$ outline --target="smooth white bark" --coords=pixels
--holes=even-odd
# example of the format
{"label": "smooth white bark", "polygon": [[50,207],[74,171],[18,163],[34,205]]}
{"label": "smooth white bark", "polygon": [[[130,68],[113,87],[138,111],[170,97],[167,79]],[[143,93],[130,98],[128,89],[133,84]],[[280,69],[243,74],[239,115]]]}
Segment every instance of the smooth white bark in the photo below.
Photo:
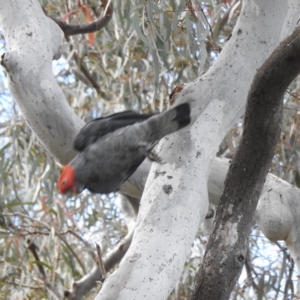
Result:
{"label": "smooth white bark", "polygon": [[[270,174],[269,174],[265,183],[262,194],[259,201],[256,212],[256,220],[265,236],[272,241],[284,240],[296,264],[299,272],[300,270],[300,220],[299,216],[300,208],[300,190],[284,181]],[[300,296],[300,290],[298,289],[298,296]]]}
{"label": "smooth white bark", "polygon": [[160,143],[159,153],[168,163],[161,166],[154,164],[148,178],[142,200],[135,233],[132,244],[117,270],[106,281],[96,299],[166,299],[173,288],[181,273],[184,262],[190,252],[190,247],[200,222],[204,219],[208,205],[206,184],[211,164],[217,146],[228,130],[243,112],[248,91],[256,71],[272,51],[286,35],[292,31],[297,21],[297,14],[299,10],[299,1],[266,1],[244,1],[244,7],[231,37],[214,66],[203,76],[198,80],[189,84],[182,92],[179,101],[189,101],[192,106],[192,115],[194,124],[189,128],[171,136]]}
{"label": "smooth white bark", "polygon": [[59,27],[50,19],[45,16],[38,2],[34,0],[0,0],[0,25],[3,30],[5,38],[8,48],[3,59],[3,63],[9,76],[9,87],[12,97],[16,101],[26,120],[37,135],[46,149],[62,163],[67,163],[75,155],[72,145],[73,140],[78,131],[84,124],[82,120],[77,116],[68,104],[62,91],[53,75],[52,68],[52,62],[53,58],[58,58],[63,39],[63,34]]}
{"label": "smooth white bark", "polygon": [[[192,112],[193,124],[188,130],[184,130],[167,138],[160,145],[160,155],[167,163],[161,166],[153,164],[142,201],[135,234],[131,247],[117,270],[105,283],[97,299],[166,299],[179,277],[199,224],[204,218],[208,207],[207,188],[207,179],[217,146],[228,130],[244,110],[247,93],[256,70],[285,36],[292,31],[298,19],[299,1],[293,0],[285,1],[275,0],[255,1],[244,1],[243,11],[231,38],[226,45],[216,63],[204,76],[188,85],[181,95],[179,101],[189,101],[193,107]],[[62,92],[53,77],[51,61],[59,52],[62,40],[62,34],[57,26],[43,14],[37,0],[0,0],[0,24],[3,29],[8,48],[3,61],[10,78],[10,91],[17,102],[24,116],[47,149],[61,162],[66,163],[73,157],[72,142],[74,137],[83,123],[68,105]],[[146,176],[144,171],[142,177],[136,176],[124,186],[123,193],[139,193],[141,179]],[[295,247],[297,235],[289,233],[285,241]]]}

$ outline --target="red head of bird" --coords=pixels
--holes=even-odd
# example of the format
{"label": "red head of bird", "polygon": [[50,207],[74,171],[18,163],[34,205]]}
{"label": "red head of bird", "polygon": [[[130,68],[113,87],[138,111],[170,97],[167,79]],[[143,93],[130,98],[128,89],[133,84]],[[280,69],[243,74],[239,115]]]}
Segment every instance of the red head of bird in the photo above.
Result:
{"label": "red head of bird", "polygon": [[76,192],[75,177],[75,172],[74,168],[70,165],[69,164],[65,166],[63,171],[59,179],[58,183],[58,187],[59,191],[63,194],[65,194],[69,192]]}

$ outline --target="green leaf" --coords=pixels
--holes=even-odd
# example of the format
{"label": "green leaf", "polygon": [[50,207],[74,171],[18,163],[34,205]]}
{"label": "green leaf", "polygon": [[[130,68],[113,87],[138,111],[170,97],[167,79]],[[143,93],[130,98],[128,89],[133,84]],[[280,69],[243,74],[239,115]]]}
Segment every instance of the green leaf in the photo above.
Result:
{"label": "green leaf", "polygon": [[152,50],[154,51],[151,51],[153,59],[155,74],[154,77],[154,84],[157,91],[159,80],[160,66],[156,51]]}
{"label": "green leaf", "polygon": [[185,0],[180,0],[180,3],[178,7],[177,8],[174,13],[172,25],[172,30],[173,28],[174,33],[176,33],[176,29],[177,29],[179,14],[180,15],[183,9],[185,4]]}
{"label": "green leaf", "polygon": [[167,57],[165,49],[164,50],[165,46],[164,43],[159,39],[158,38],[156,42],[158,55],[159,55],[168,71],[170,70],[170,68],[169,64],[167,60]]}
{"label": "green leaf", "polygon": [[47,264],[43,262],[39,261],[33,261],[31,262],[32,264],[41,265],[52,271],[53,271],[53,268]]}
{"label": "green leaf", "polygon": [[168,41],[169,37],[170,38],[172,31],[172,26],[166,13],[164,11],[163,14],[163,22],[166,28],[166,33],[164,37],[164,42]]}
{"label": "green leaf", "polygon": [[155,47],[149,43],[149,41],[144,34],[143,34],[139,25],[139,21],[138,12],[136,12],[133,16],[132,22],[133,20],[133,26],[138,36],[146,45],[152,49],[155,49]]}
{"label": "green leaf", "polygon": [[11,142],[8,143],[0,149],[0,155],[3,155],[4,151],[11,146]]}
{"label": "green leaf", "polygon": [[149,0],[147,1],[149,5],[149,7],[150,7],[157,13],[163,13],[163,9],[161,9],[155,4],[153,0]]}
{"label": "green leaf", "polygon": [[56,216],[57,218],[57,213],[52,207],[49,211],[49,213],[50,213]]}
{"label": "green leaf", "polygon": [[3,205],[3,208],[9,208],[18,206],[29,205],[35,205],[35,203],[33,202],[25,202],[15,201],[12,201],[8,202],[9,203]]}

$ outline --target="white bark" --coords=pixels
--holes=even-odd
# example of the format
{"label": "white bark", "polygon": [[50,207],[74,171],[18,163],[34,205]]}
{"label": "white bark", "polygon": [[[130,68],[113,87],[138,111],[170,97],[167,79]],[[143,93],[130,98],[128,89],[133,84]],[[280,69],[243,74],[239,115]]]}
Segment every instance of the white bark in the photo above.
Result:
{"label": "white bark", "polygon": [[[148,179],[137,222],[137,227],[131,247],[117,270],[105,283],[97,299],[166,299],[179,277],[200,222],[204,219],[208,205],[207,188],[206,183],[217,145],[244,110],[247,93],[256,70],[283,38],[292,31],[298,19],[299,1],[264,0],[260,1],[249,0],[244,2],[243,11],[231,38],[227,43],[215,65],[198,80],[188,85],[179,97],[179,101],[189,101],[193,108],[192,112],[193,126],[167,138],[160,145],[160,155],[167,163],[163,165],[154,164]],[[3,64],[6,68],[10,78],[10,91],[17,102],[24,116],[47,149],[61,162],[66,163],[73,157],[72,142],[74,137],[83,124],[67,103],[63,94],[52,75],[51,61],[59,52],[62,40],[62,34],[57,26],[42,13],[37,0],[1,0],[0,21],[9,48],[4,57]],[[294,240],[296,235],[288,234],[286,241],[296,247]],[[140,179],[138,176],[128,184],[131,190]]]}
{"label": "white bark", "polygon": [[214,66],[203,76],[198,80],[188,85],[181,94],[179,101],[190,101],[192,108],[193,126],[169,137],[160,144],[160,154],[168,163],[161,166],[154,164],[148,178],[142,200],[135,234],[131,246],[122,261],[119,268],[107,279],[96,299],[166,299],[173,288],[181,273],[184,262],[187,257],[199,223],[203,221],[208,207],[206,183],[210,169],[211,162],[218,144],[232,125],[243,112],[248,91],[256,70],[264,61],[281,40],[287,36],[294,28],[299,10],[299,1],[276,1],[266,0],[257,2],[253,1],[244,1],[244,7],[238,22],[231,37]]}
{"label": "white bark", "polygon": [[63,163],[67,163],[74,155],[74,151],[72,148],[72,142],[79,129],[84,125],[83,121],[77,116],[68,104],[61,89],[58,85],[52,71],[52,62],[53,58],[58,58],[63,39],[63,34],[59,27],[50,19],[45,16],[38,2],[34,0],[0,0],[0,23],[4,33],[8,48],[2,62],[9,76],[9,87],[12,97],[18,104],[20,109],[26,120],[37,135],[42,143],[50,153]]}
{"label": "white bark", "polygon": [[[257,206],[255,218],[265,236],[272,241],[277,241],[284,240],[297,266],[298,270],[300,270],[300,220],[299,216],[300,208],[300,189],[271,174],[268,174]],[[217,205],[222,194],[225,180],[229,167],[229,161],[225,159],[216,158],[213,163],[211,172],[209,177],[208,188],[211,202],[216,205]],[[205,222],[211,222],[211,220],[207,220]]]}
{"label": "white bark", "polygon": [[[272,241],[284,240],[296,264],[299,272],[300,270],[300,220],[299,216],[300,208],[300,190],[284,181],[270,174],[269,174],[265,183],[262,194],[259,201],[256,212],[256,220],[265,236]],[[300,296],[300,291],[298,288],[298,296]]]}

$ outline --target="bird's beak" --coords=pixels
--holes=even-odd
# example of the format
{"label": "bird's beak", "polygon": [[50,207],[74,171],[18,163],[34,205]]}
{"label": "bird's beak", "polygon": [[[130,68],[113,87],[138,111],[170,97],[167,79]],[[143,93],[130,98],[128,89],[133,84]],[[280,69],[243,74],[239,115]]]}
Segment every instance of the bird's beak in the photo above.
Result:
{"label": "bird's beak", "polygon": [[84,185],[75,185],[77,186],[73,188],[73,192],[77,194],[79,194],[85,189]]}
{"label": "bird's beak", "polygon": [[76,193],[71,190],[67,190],[69,191],[66,191],[65,196],[68,198],[70,198],[76,195]]}
{"label": "bird's beak", "polygon": [[67,198],[70,198],[75,196],[81,193],[84,189],[84,187],[82,186],[73,186],[72,188],[67,190],[64,194]]}

